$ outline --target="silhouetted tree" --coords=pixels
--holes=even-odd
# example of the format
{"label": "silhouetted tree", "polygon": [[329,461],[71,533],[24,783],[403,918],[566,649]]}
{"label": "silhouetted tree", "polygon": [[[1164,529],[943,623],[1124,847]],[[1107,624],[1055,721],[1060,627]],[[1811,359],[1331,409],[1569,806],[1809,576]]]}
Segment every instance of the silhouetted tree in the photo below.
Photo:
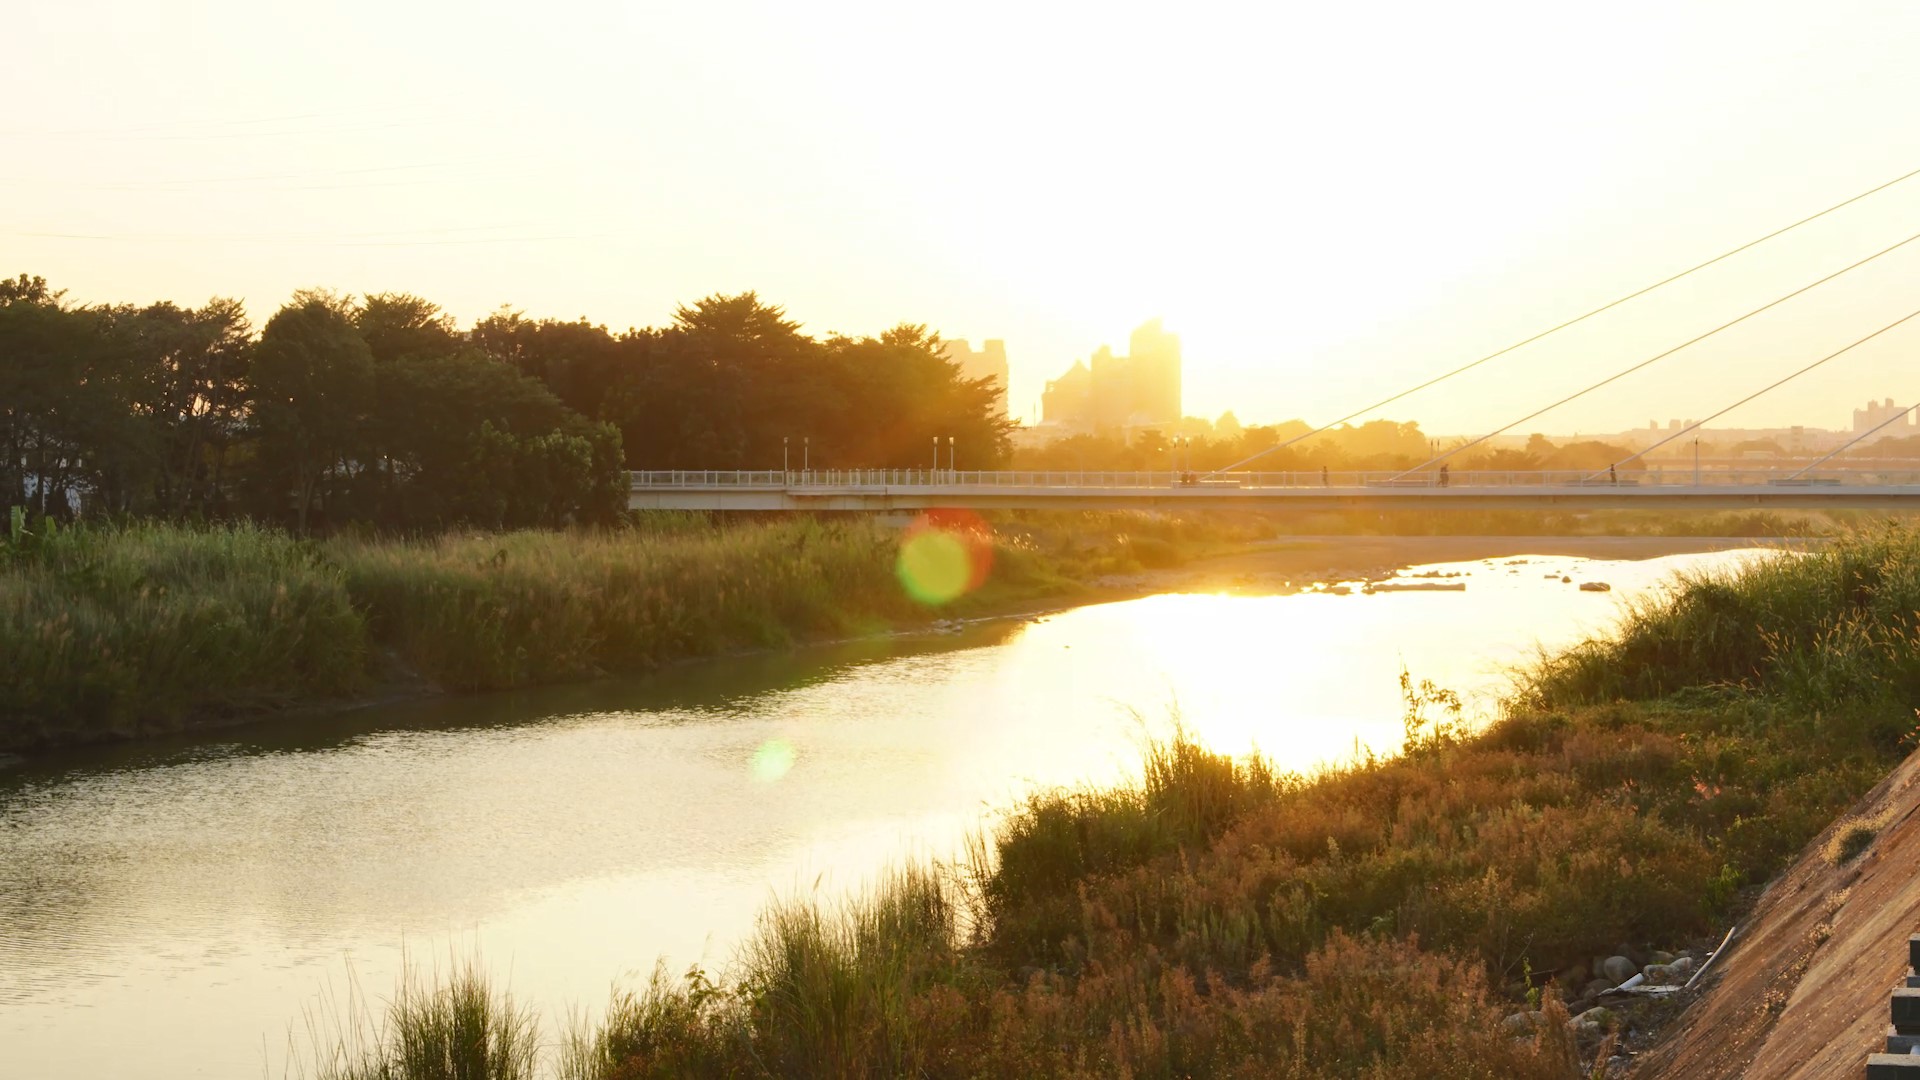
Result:
{"label": "silhouetted tree", "polygon": [[259,434],[259,461],[270,493],[282,478],[293,488],[296,528],[305,533],[316,496],[325,482],[361,466],[354,458],[373,387],[373,356],[354,324],[352,307],[339,298],[321,292],[302,292],[275,314],[263,330],[253,369],[253,415]]}

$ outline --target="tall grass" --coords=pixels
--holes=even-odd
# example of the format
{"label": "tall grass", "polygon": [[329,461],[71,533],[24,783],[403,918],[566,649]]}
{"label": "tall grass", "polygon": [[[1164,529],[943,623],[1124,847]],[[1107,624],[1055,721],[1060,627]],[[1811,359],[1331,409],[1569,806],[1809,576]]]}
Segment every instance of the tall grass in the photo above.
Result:
{"label": "tall grass", "polygon": [[255,709],[292,700],[347,693],[363,683],[367,635],[340,572],[311,547],[276,532],[245,526],[204,530],[144,525],[59,531],[22,536],[0,551],[0,654],[6,657],[5,693],[0,695],[0,749],[54,741],[136,736],[176,728],[199,715]]}
{"label": "tall grass", "polygon": [[1636,603],[1613,632],[1545,659],[1524,675],[1524,699],[1537,707],[1659,697],[1687,688],[1721,687],[1783,695],[1809,707],[1864,698],[1912,701],[1920,691],[1920,648],[1916,648],[1916,620],[1920,618],[1920,530],[1909,524],[1888,524],[1866,531],[1851,532],[1805,554],[1765,561],[1736,573],[1698,574],[1682,578],[1672,596]]}
{"label": "tall grass", "polygon": [[417,1080],[533,1080],[539,1060],[540,1032],[536,1014],[492,986],[478,960],[457,961],[446,976],[426,976],[409,967],[378,1028],[364,1011],[343,1017],[309,1018],[307,1056],[289,1063],[302,1080]]}
{"label": "tall grass", "polygon": [[898,532],[864,519],[718,526],[690,515],[629,529],[578,533],[524,532],[399,541],[347,536],[315,544],[247,525],[212,528],[142,525],[25,534],[0,546],[0,653],[7,661],[0,711],[0,751],[144,735],[214,717],[351,694],[396,665],[451,691],[490,690],[647,669],[676,660],[870,631],[1072,589],[1044,552],[1015,536],[996,540],[994,575],[980,591],[937,611],[912,601],[895,576]]}
{"label": "tall grass", "polygon": [[892,575],[894,536],[870,524],[799,521],[778,526],[692,531],[579,534],[529,533],[449,537],[413,542],[338,540],[326,549],[345,574],[350,592],[367,613],[374,634],[436,683],[458,690],[494,689],[644,668],[679,658],[737,649],[780,645],[920,615]]}

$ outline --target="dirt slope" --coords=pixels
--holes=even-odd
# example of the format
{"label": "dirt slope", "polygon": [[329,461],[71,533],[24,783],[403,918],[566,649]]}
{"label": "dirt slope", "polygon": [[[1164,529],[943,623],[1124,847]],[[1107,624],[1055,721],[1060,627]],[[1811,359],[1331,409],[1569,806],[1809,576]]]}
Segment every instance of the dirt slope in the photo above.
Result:
{"label": "dirt slope", "polygon": [[1823,850],[1832,829],[1815,840],[1788,871],[1768,888],[1725,956],[1715,961],[1702,997],[1676,1019],[1656,1050],[1642,1058],[1635,1077],[1712,1078],[1826,1078],[1862,1076],[1867,1053],[1884,1048],[1890,989],[1905,972],[1907,936],[1920,928],[1920,755],[1910,756],[1854,809],[1853,815],[1891,814],[1889,821],[1867,851],[1839,868],[1828,863]]}

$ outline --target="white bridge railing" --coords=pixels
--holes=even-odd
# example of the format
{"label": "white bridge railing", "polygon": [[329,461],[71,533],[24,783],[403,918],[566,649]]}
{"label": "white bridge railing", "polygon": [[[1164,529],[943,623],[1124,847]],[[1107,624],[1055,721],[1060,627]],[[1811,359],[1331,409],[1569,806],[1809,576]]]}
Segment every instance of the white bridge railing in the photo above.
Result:
{"label": "white bridge railing", "polygon": [[1793,467],[1650,468],[1611,476],[1586,470],[1530,471],[1430,471],[1404,476],[1393,471],[1191,472],[883,470],[632,471],[632,489],[812,491],[877,491],[932,488],[1119,491],[1237,489],[1341,489],[1575,487],[1802,487],[1853,486],[1899,487],[1920,485],[1920,469],[1904,463],[1898,468],[1856,467],[1813,471],[1795,478]]}

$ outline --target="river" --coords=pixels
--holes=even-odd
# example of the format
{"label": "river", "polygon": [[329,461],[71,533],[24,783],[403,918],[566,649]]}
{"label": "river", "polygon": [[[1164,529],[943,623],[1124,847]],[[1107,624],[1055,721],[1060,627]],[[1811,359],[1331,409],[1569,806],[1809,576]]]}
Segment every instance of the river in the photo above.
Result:
{"label": "river", "polygon": [[[1626,561],[1523,555],[1410,568],[1409,581],[1465,583],[1465,592],[1166,594],[908,637],[701,663],[648,677],[493,696],[421,700],[156,743],[64,754],[0,768],[0,1078],[284,1076],[287,1050],[316,1010],[389,994],[404,960],[427,968],[476,955],[522,999],[540,1004],[551,1036],[569,1007],[595,1010],[615,983],[641,981],[659,959],[677,972],[696,962],[720,970],[770,896],[810,891],[834,897],[902,858],[948,855],[960,837],[1037,785],[1110,782],[1135,770],[1143,738],[1174,714],[1207,745],[1237,752],[1256,747],[1285,768],[1306,770],[1400,744],[1399,671],[1460,691],[1486,716],[1512,662],[1605,628],[1626,601],[1660,587],[1675,570],[1725,565],[1755,554],[1729,551]],[[1612,592],[1579,592],[1580,581],[1608,581]]]}

